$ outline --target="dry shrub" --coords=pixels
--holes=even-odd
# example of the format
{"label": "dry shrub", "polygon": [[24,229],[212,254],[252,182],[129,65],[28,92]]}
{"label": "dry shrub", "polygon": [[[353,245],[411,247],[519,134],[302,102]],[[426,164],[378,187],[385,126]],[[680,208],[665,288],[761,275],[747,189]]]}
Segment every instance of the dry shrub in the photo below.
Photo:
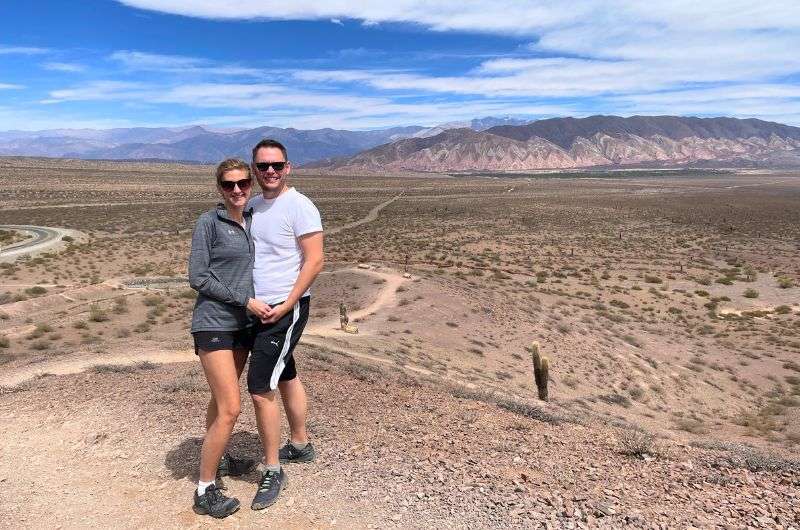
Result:
{"label": "dry shrub", "polygon": [[655,456],[659,453],[655,441],[655,437],[650,433],[640,430],[625,430],[618,433],[617,438],[620,453],[625,455],[632,456],[639,458],[643,458],[647,456]]}

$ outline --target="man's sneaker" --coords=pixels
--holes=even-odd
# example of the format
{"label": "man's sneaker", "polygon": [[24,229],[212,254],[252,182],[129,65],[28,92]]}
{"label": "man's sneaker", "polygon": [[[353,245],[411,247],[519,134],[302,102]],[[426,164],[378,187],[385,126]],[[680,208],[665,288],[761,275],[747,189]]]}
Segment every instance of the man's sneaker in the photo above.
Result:
{"label": "man's sneaker", "polygon": [[303,449],[297,449],[288,439],[287,442],[279,451],[279,459],[281,463],[305,463],[312,462],[316,459],[316,454],[313,446],[309,441]]}
{"label": "man's sneaker", "polygon": [[258,489],[251,505],[253,510],[258,510],[266,508],[270,506],[276,502],[281,491],[289,483],[286,475],[282,468],[280,471],[272,471],[266,470],[263,474],[258,486]]}
{"label": "man's sneaker", "polygon": [[213,484],[208,486],[203,495],[198,495],[196,489],[194,495],[194,504],[193,508],[196,513],[202,515],[210,515],[216,518],[224,518],[236,512],[240,506],[238,499],[225,496],[219,488]]}
{"label": "man's sneaker", "polygon": [[256,464],[256,461],[252,459],[242,458],[243,459],[235,458],[228,453],[225,453],[219,463],[216,474],[217,478],[228,476],[238,476],[243,475],[253,470]]}

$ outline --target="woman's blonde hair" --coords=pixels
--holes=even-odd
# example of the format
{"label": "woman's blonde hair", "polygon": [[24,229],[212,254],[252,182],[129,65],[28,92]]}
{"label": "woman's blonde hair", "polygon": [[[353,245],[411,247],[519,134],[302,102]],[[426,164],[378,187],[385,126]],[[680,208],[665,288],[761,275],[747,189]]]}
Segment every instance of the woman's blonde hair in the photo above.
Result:
{"label": "woman's blonde hair", "polygon": [[220,184],[225,173],[232,170],[242,170],[246,173],[248,178],[251,178],[251,174],[249,165],[241,159],[229,158],[230,159],[223,160],[217,167],[215,172],[217,184]]}

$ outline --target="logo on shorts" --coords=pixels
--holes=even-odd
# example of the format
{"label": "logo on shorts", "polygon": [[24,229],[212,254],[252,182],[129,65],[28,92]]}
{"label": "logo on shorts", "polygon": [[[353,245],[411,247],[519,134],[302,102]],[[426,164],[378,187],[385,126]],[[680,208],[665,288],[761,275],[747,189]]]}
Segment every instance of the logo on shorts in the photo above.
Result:
{"label": "logo on shorts", "polygon": [[220,338],[218,337],[213,337],[211,340],[212,343],[216,343],[220,342]]}
{"label": "logo on shorts", "polygon": [[277,347],[279,346],[279,342],[275,341],[271,341],[269,342]]}

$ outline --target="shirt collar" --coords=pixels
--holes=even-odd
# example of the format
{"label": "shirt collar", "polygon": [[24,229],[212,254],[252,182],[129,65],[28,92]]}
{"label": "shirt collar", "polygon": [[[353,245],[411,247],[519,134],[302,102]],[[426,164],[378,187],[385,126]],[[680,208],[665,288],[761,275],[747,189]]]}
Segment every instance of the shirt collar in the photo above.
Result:
{"label": "shirt collar", "polygon": [[[231,220],[228,212],[223,202],[219,202],[216,207],[216,210],[218,217],[229,220]],[[252,217],[253,207],[249,205],[243,210],[243,217]]]}

